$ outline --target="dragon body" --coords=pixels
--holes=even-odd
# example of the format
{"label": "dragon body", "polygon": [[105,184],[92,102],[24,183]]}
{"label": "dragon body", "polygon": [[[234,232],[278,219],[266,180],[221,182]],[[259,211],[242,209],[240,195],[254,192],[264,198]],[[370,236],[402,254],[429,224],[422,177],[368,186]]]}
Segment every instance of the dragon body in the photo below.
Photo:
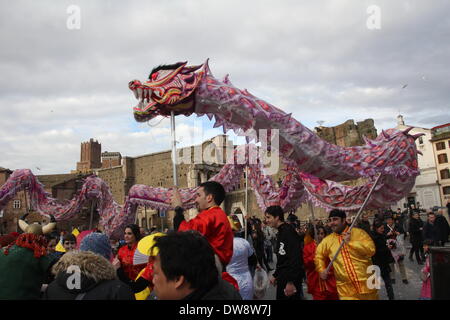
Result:
{"label": "dragon body", "polygon": [[[249,141],[259,142],[267,138],[258,133],[266,128],[269,141],[276,134],[279,138],[278,147],[271,145],[271,151],[278,151],[286,173],[280,187],[266,172],[264,165],[261,161],[250,161],[250,150],[257,147],[251,144],[240,146],[234,151],[234,159],[241,153],[243,161],[225,164],[211,180],[219,182],[229,191],[238,184],[246,165],[249,169],[249,180],[260,208],[264,210],[268,205],[281,205],[286,211],[298,208],[302,202],[311,201],[316,205],[329,209],[355,210],[360,209],[378,175],[379,181],[367,204],[367,208],[383,208],[400,200],[410,192],[419,173],[415,140],[419,135],[409,135],[410,128],[404,131],[392,129],[384,131],[374,140],[365,138],[365,146],[341,147],[326,142],[287,113],[244,90],[236,88],[226,76],[221,82],[212,75],[207,62],[202,65],[188,67],[186,62],[171,65],[159,66],[151,71],[148,81],[142,83],[135,79],[128,84],[139,103],[134,109],[135,119],[140,122],[147,121],[159,115],[166,116],[172,114],[189,116],[193,114],[215,120],[214,127],[222,126],[224,131],[233,130],[236,134],[248,136],[249,129],[253,134]],[[32,208],[44,215],[53,214],[57,221],[70,219],[80,210],[84,202],[96,198],[100,217],[100,223],[109,237],[121,238],[124,226],[135,221],[136,207],[140,205],[162,210],[170,209],[171,188],[156,188],[144,185],[135,185],[130,188],[124,206],[120,206],[114,201],[106,183],[94,175],[86,179],[80,192],[72,200],[61,202],[48,195],[29,169],[16,170],[0,189],[0,210],[20,190],[26,190],[30,195]],[[193,208],[197,187],[179,190],[185,208]],[[348,186],[341,182],[363,178],[366,182],[357,186]]]}
{"label": "dragon body", "polygon": [[[279,135],[279,155],[287,170],[286,176],[282,183],[281,191],[277,189],[267,176],[253,174],[255,184],[253,188],[257,194],[258,202],[264,211],[266,202],[281,204],[285,210],[295,208],[304,200],[312,200],[315,204],[329,209],[356,210],[360,208],[368,194],[377,176],[382,175],[367,205],[368,208],[381,208],[396,202],[408,194],[414,185],[416,176],[419,174],[415,141],[419,136],[408,135],[411,128],[404,131],[392,129],[384,131],[374,140],[365,138],[366,145],[351,147],[341,147],[327,142],[296,120],[289,114],[244,90],[234,87],[227,76],[221,81],[214,78],[207,63],[189,68],[185,62],[156,68],[151,73],[147,82],[131,81],[128,85],[140,103],[133,109],[136,121],[147,121],[159,115],[168,115],[171,111],[188,116],[194,113],[200,116],[206,115],[210,120],[214,118],[215,122],[214,127],[222,126],[225,134],[230,129],[240,136],[247,131],[265,129],[271,131],[277,128]],[[366,177],[366,184],[351,187],[339,183]],[[258,194],[262,183],[274,192]],[[274,193],[278,193],[278,199],[274,199]]]}

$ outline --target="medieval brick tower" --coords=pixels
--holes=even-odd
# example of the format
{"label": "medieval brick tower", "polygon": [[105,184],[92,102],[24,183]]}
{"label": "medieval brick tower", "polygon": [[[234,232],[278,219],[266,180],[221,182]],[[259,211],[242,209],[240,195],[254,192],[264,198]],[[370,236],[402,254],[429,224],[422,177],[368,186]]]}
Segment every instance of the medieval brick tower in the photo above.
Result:
{"label": "medieval brick tower", "polygon": [[92,171],[92,169],[100,168],[102,167],[101,158],[101,144],[91,138],[90,141],[81,143],[81,151],[80,162],[77,162],[77,167],[76,171],[84,173]]}

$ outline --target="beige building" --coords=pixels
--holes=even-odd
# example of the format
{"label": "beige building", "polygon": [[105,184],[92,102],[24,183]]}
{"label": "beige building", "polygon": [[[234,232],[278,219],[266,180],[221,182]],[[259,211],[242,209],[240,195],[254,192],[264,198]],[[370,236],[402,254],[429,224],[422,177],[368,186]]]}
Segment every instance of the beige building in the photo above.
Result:
{"label": "beige building", "polygon": [[433,144],[431,140],[432,138],[432,129],[422,128],[417,126],[406,124],[402,115],[397,116],[397,124],[396,129],[400,130],[404,130],[410,127],[414,128],[408,133],[411,135],[422,133],[425,135],[415,140],[416,147],[423,155],[418,154],[418,167],[420,171],[420,175],[416,177],[415,185],[408,195],[403,199],[399,201],[396,205],[391,207],[395,212],[397,208],[405,209],[409,205],[413,205],[424,209],[428,209],[432,207],[442,205],[441,201],[435,157]]}
{"label": "beige building", "polygon": [[441,205],[444,206],[450,201],[450,133],[450,123],[448,123],[443,125],[437,126],[431,129],[432,138],[431,140],[433,147],[435,158],[438,180],[440,195]]}
{"label": "beige building", "polygon": [[315,128],[315,132],[323,139],[331,143],[341,146],[348,147],[353,146],[357,146],[365,144],[363,137],[364,136],[371,139],[375,139],[377,136],[377,131],[374,125],[373,119],[367,119],[356,124],[355,125],[354,120],[351,119],[339,125],[331,127],[327,127],[321,126]]}
{"label": "beige building", "polygon": [[[119,204],[123,204],[130,188],[135,184],[142,184],[151,186],[168,188],[173,186],[173,170],[170,150],[133,157],[123,157],[120,165],[93,170],[98,176],[108,183],[114,198]],[[219,135],[203,142],[201,145],[177,149],[177,164],[178,184],[180,188],[195,187],[206,181],[219,172],[229,155],[236,148],[226,135]],[[369,119],[355,123],[352,119],[334,127],[323,127],[315,128],[318,135],[329,142],[342,146],[354,146],[364,144],[363,136],[374,139],[377,135],[373,120]],[[239,183],[235,190],[228,192],[225,200],[222,206],[227,213],[241,214],[263,218],[263,213],[257,204],[255,196],[249,185],[247,196],[248,210],[246,206],[245,174],[243,174]],[[161,230],[167,227],[172,228],[173,212],[161,213],[155,210],[138,207],[136,223],[145,228],[155,226]],[[305,204],[296,210],[295,214],[303,221],[310,218],[313,210],[316,218],[324,219],[328,217],[325,209],[313,207],[309,204]],[[284,176],[282,164],[278,173],[272,176],[273,180],[280,183]],[[197,214],[197,210],[193,209],[189,211],[191,218]],[[356,184],[362,181],[349,182],[346,184]],[[102,158],[102,164],[106,159]]]}
{"label": "beige building", "polygon": [[[81,144],[80,160],[77,164],[77,169],[70,174],[60,175],[38,176],[39,180],[44,184],[47,191],[60,200],[71,199],[80,186],[83,177],[94,172],[107,183],[116,202],[123,205],[129,190],[134,184],[142,184],[151,186],[168,188],[173,186],[173,170],[170,150],[133,157],[122,157],[119,152],[101,152],[101,144],[91,139]],[[179,188],[195,187],[206,181],[219,172],[230,153],[236,148],[226,135],[219,135],[196,146],[191,146],[178,149],[177,166],[178,182]],[[355,124],[353,119],[334,127],[323,127],[315,128],[318,135],[329,142],[343,146],[354,146],[364,144],[362,136],[366,136],[372,139],[376,137],[376,130],[371,119]],[[248,188],[248,210],[246,204],[245,174],[243,174],[239,183],[234,190],[227,193],[226,198],[222,207],[228,213],[241,214],[263,218],[263,213],[257,204],[256,199],[251,187]],[[165,213],[138,207],[136,222],[141,226],[149,229],[154,226],[161,230],[167,227],[172,228],[173,211]],[[305,204],[294,213],[303,221],[309,219],[313,210],[316,218],[324,219],[328,216],[323,208],[312,208],[309,204]],[[74,226],[89,224],[90,203],[83,210],[78,219],[71,224]],[[13,212],[14,219],[9,226],[16,227],[17,218],[23,211],[24,195],[18,195],[22,210],[11,208],[7,212]],[[273,180],[280,183],[284,176],[283,168],[281,164],[278,173],[272,176]],[[94,222],[98,222],[98,214],[94,211]],[[197,212],[193,208],[189,213],[193,217]],[[5,170],[5,177],[12,172]],[[3,184],[2,180],[0,171],[0,185]],[[350,182],[346,184],[355,184],[360,182]],[[11,202],[8,206],[13,206],[15,202]],[[66,230],[71,226],[65,225]]]}

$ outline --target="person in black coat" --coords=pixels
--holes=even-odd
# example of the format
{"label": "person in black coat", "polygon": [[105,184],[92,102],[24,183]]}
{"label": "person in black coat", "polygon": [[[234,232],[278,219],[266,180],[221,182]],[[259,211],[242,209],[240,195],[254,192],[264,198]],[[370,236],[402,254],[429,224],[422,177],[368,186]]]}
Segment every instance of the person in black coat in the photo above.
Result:
{"label": "person in black coat", "polygon": [[394,294],[390,274],[391,271],[390,264],[395,262],[390,250],[387,245],[387,238],[384,233],[384,229],[385,227],[383,221],[376,220],[373,225],[372,239],[373,239],[376,249],[375,255],[372,258],[373,263],[379,267],[381,272],[381,276],[385,283],[386,290],[389,300],[394,300]]}
{"label": "person in black coat", "polygon": [[[89,251],[70,251],[63,255],[59,261],[54,265],[52,270],[56,277],[48,286],[43,296],[43,300],[135,300],[134,292],[125,284],[117,279],[115,268],[107,259],[100,255]],[[80,276],[77,281],[77,270],[80,270]]]}
{"label": "person in black coat", "polygon": [[447,213],[449,220],[450,218],[450,200],[447,200],[447,204],[446,205],[447,209]]}
{"label": "person in black coat", "polygon": [[362,217],[360,221],[357,226],[358,226],[358,228],[362,229],[367,232],[370,236],[371,232],[371,228],[369,220],[367,214],[362,214]]}
{"label": "person in black coat", "polygon": [[417,262],[420,266],[424,264],[423,259],[424,254],[423,253],[423,221],[421,220],[418,212],[414,212],[410,220],[409,225],[410,243],[411,241],[412,246],[409,257],[412,262],[412,255],[415,254]]}
{"label": "person in black coat", "polygon": [[436,217],[434,213],[430,211],[427,215],[428,219],[423,228],[423,234],[424,240],[430,240],[432,244],[432,246],[436,246],[439,245],[439,234],[438,225],[436,222]]}
{"label": "person in black coat", "polygon": [[158,300],[243,300],[236,288],[228,282],[223,279],[224,273],[220,274],[216,263],[215,252],[206,238],[197,231],[190,230],[183,232],[171,232],[163,237],[157,237],[155,240],[155,246],[158,250],[158,254],[155,258],[154,263],[153,275],[154,293]]}
{"label": "person in black coat", "polygon": [[270,278],[272,285],[277,285],[276,300],[300,300],[303,298],[302,285],[302,280],[304,276],[303,258],[301,252],[301,240],[293,225],[284,222],[284,212],[280,206],[269,206],[265,212],[265,217],[268,225],[278,229],[277,242],[276,248],[277,260],[276,270]]}
{"label": "person in black coat", "polygon": [[436,225],[438,235],[437,238],[437,244],[435,245],[441,246],[445,246],[445,244],[448,240],[448,239],[450,232],[450,228],[449,224],[446,219],[443,215],[443,210],[445,209],[439,209],[436,215],[435,225]]}

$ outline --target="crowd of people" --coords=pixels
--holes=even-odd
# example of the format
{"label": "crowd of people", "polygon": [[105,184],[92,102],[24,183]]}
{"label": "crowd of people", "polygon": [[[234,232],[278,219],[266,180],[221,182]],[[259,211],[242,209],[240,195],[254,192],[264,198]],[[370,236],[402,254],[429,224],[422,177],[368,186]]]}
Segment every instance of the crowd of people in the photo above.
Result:
{"label": "crowd of people", "polygon": [[[186,219],[179,192],[175,188],[171,201],[174,208],[173,229],[160,232],[155,227],[148,231],[134,224],[125,226],[123,239],[112,239],[96,229],[81,238],[71,233],[56,234],[57,223],[53,218],[47,225],[27,224],[25,215],[18,221],[23,233],[13,233],[0,237],[0,299],[89,300],[181,300],[250,300],[263,298],[268,286],[275,286],[277,300],[305,300],[304,286],[314,300],[379,300],[379,287],[371,285],[370,267],[377,266],[389,300],[395,299],[394,285],[396,267],[405,286],[409,283],[405,267],[406,245],[408,237],[412,246],[408,256],[412,262],[414,254],[418,265],[424,265],[420,276],[423,282],[420,299],[431,299],[429,250],[430,246],[445,246],[450,230],[443,208],[426,211],[427,222],[422,221],[419,210],[381,211],[372,218],[364,213],[358,221],[340,210],[331,210],[326,221],[317,220],[303,223],[291,212],[286,214],[280,206],[268,206],[261,220],[255,216],[240,219],[237,215],[227,215],[220,206],[225,198],[225,190],[219,183],[210,181],[200,185],[195,200],[199,214],[191,219]],[[145,260],[137,259],[138,246],[150,237],[151,244],[144,253]],[[59,244],[64,250],[55,250]]]}

